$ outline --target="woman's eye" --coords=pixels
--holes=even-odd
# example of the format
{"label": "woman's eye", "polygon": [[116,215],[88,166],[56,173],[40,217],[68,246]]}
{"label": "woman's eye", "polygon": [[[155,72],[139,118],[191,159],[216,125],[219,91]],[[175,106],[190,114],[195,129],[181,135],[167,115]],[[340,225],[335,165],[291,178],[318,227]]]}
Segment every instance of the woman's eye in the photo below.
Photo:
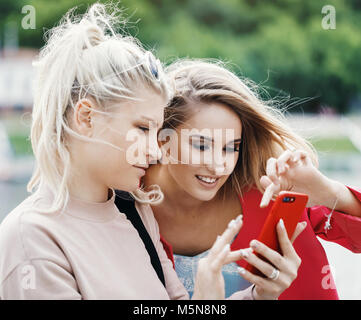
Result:
{"label": "woman's eye", "polygon": [[149,132],[149,128],[141,126],[137,127],[144,132]]}
{"label": "woman's eye", "polygon": [[203,144],[199,144],[193,143],[193,147],[202,151],[208,150],[209,148],[209,146]]}
{"label": "woman's eye", "polygon": [[227,152],[240,152],[240,145],[235,145],[237,146],[230,147],[226,147],[225,150]]}

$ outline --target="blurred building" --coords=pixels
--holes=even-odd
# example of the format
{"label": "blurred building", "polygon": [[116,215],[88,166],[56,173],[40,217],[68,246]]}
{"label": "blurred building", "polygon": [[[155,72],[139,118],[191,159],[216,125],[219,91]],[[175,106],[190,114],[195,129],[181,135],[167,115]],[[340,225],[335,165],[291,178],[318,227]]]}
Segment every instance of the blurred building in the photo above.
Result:
{"label": "blurred building", "polygon": [[32,92],[32,82],[34,78],[34,71],[31,63],[38,53],[38,50],[30,49],[21,49],[7,49],[0,52],[0,112],[4,112],[20,110],[22,111],[32,108],[33,99]]}

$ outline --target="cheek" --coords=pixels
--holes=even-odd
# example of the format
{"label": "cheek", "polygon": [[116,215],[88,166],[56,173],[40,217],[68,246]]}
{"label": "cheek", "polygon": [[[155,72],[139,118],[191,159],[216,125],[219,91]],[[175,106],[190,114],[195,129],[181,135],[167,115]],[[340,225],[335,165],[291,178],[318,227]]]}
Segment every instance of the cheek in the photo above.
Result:
{"label": "cheek", "polygon": [[191,156],[191,152],[192,152],[189,144],[182,142],[180,142],[178,146],[178,159],[183,162],[180,163],[184,163],[189,164],[190,162]]}
{"label": "cheek", "polygon": [[115,142],[117,146],[120,150],[117,158],[123,163],[127,163],[128,165],[141,164],[145,164],[144,156],[148,147],[148,142],[147,138],[145,134],[141,134],[136,130],[132,130],[131,134],[125,136]]}
{"label": "cheek", "polygon": [[195,174],[192,166],[188,165],[176,164],[171,164],[173,165],[169,165],[169,171],[174,180],[177,181],[178,185],[185,186],[191,183],[193,183],[193,178]]}
{"label": "cheek", "polygon": [[237,164],[239,157],[239,153],[235,152],[227,157],[226,162],[226,167],[227,173],[231,174],[235,168]]}

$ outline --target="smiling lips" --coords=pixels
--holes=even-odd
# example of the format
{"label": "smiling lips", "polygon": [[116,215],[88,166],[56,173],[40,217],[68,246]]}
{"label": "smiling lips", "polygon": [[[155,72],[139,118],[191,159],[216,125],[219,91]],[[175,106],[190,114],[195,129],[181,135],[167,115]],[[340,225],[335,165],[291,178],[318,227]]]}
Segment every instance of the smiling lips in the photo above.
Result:
{"label": "smiling lips", "polygon": [[216,184],[216,183],[219,179],[219,177],[217,178],[206,176],[196,175],[196,178],[200,181],[210,186],[212,186]]}

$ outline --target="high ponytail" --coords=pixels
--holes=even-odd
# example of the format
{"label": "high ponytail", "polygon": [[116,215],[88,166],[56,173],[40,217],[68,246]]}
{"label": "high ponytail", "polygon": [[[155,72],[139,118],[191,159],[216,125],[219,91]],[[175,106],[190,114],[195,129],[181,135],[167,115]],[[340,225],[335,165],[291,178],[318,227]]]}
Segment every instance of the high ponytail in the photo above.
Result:
{"label": "high ponytail", "polygon": [[[75,136],[80,139],[91,140],[79,135],[68,126],[67,117],[68,110],[73,109],[77,101],[85,97],[94,99],[99,106],[105,106],[108,101],[116,99],[135,99],[134,90],[140,84],[152,88],[169,99],[169,92],[162,67],[150,52],[144,50],[137,40],[131,36],[118,34],[115,30],[118,24],[122,22],[118,9],[110,5],[106,6],[98,3],[91,6],[87,12],[81,16],[74,15],[74,9],[70,10],[61,21],[59,25],[50,30],[47,35],[48,39],[37,60],[34,64],[37,72],[37,76],[34,87],[34,102],[32,118],[31,139],[33,151],[36,159],[36,168],[28,185],[28,191],[33,192],[39,189],[42,185],[47,185],[55,196],[52,206],[47,212],[54,212],[64,207],[69,198],[68,183],[70,168],[70,154],[65,137],[69,135]],[[153,65],[156,64],[157,74],[149,66],[150,58]],[[113,12],[108,15],[107,11]]]}

